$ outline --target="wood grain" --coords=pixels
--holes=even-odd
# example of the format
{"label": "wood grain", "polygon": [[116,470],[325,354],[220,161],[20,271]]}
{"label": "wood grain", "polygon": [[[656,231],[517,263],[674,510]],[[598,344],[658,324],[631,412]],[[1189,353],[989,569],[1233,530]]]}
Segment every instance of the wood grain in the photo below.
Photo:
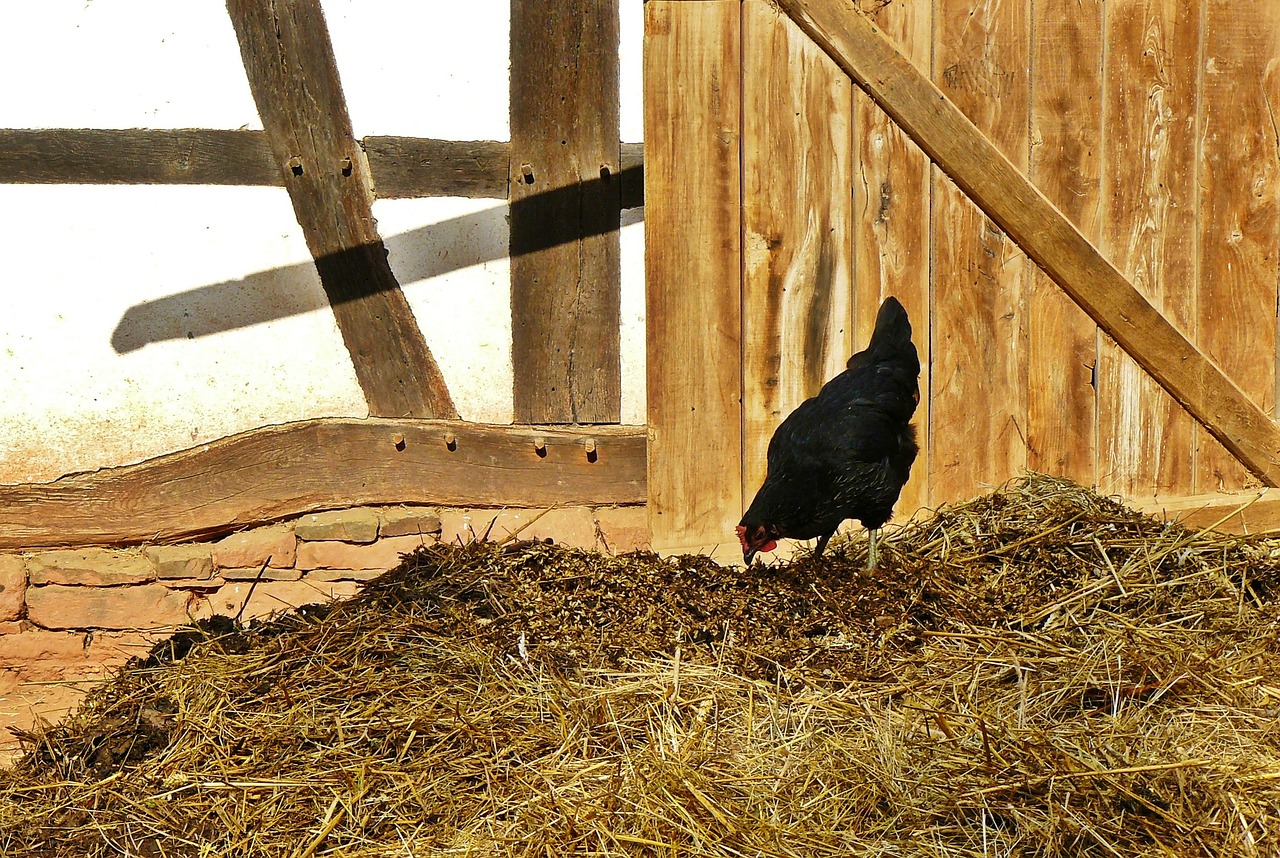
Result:
{"label": "wood grain", "polygon": [[284,181],[265,136],[261,131],[194,129],[159,130],[153,129],[104,130],[100,129],[0,129],[0,182],[16,184],[185,184],[282,186]]}
{"label": "wood grain", "polygon": [[[841,0],[780,0],[780,5],[893,117],[945,172],[1063,288],[1127,352],[1266,485],[1280,485],[1280,429],[1249,397],[1164,317],[941,92],[890,45],[869,21],[849,11]],[[935,373],[935,392],[941,382]]]}
{"label": "wood grain", "polygon": [[361,141],[369,164],[375,197],[381,199],[445,196],[504,199],[508,198],[509,143],[492,141],[452,141],[390,136],[370,136]]}
{"label": "wood grain", "polygon": [[319,0],[228,0],[228,10],[237,35],[248,80],[272,151],[348,351],[372,416],[457,417],[456,411],[443,378],[390,267],[370,209],[373,198],[367,163],[354,137]]}
{"label": "wood grain", "polygon": [[1237,492],[1199,494],[1173,498],[1142,498],[1126,500],[1128,505],[1141,512],[1178,523],[1191,530],[1211,529],[1217,532],[1237,534],[1273,534],[1280,531],[1280,491],[1272,487]]}
{"label": "wood grain", "polygon": [[[1199,346],[1226,371],[1265,412],[1276,413],[1276,315],[1280,231],[1276,205],[1280,199],[1280,151],[1275,114],[1280,107],[1280,4],[1266,0],[1245,3],[1206,0],[1200,92],[1198,249],[1199,271],[1195,301]],[[1230,491],[1253,483],[1251,476],[1215,441],[1198,428],[1196,491]]]}
{"label": "wood grain", "polygon": [[679,0],[650,0],[645,5],[644,51],[647,344],[647,398],[649,429],[649,514],[654,549],[724,544],[737,548],[733,529],[742,514],[740,250],[740,3],[736,0],[690,3]]}
{"label": "wood grain", "polygon": [[[1195,338],[1195,147],[1196,55],[1199,38],[1200,0],[1116,0],[1105,5],[1109,48],[1105,76],[1103,145],[1104,155],[1102,230],[1099,248],[1170,323]],[[1099,488],[1133,497],[1192,493],[1194,422],[1116,344],[1105,338],[1100,344],[1098,378]]]}
{"label": "wood grain", "polygon": [[768,0],[746,0],[742,6],[743,69],[742,210],[744,245],[742,300],[743,443],[744,499],[752,497],[765,477],[767,446],[777,425],[806,398],[816,395],[826,380],[843,370],[851,352],[851,237],[852,85],[850,79]]}
{"label": "wood grain", "polygon": [[[47,129],[0,129],[0,184],[192,184],[284,187],[285,181],[263,131],[248,130],[190,129],[105,129],[55,128]],[[375,199],[389,199],[446,196],[507,200],[511,144],[504,141],[459,141],[397,136],[370,136],[359,141],[368,161]],[[643,205],[643,143],[623,143],[621,161],[622,206],[629,209]]]}
{"label": "wood grain", "polygon": [[[930,461],[932,489],[940,499],[968,498],[1021,472],[1027,464],[1027,287],[1029,271],[1023,251],[949,179],[934,172],[932,213],[934,349],[932,353],[931,420],[946,431],[936,432]],[[933,80],[951,101],[1017,169],[1026,170],[1028,160],[1029,89],[1027,80],[1029,32],[1026,0],[999,0],[974,7],[967,4],[939,4],[935,21]]]}
{"label": "wood grain", "polygon": [[[1099,233],[1102,109],[1103,38],[1101,0],[1032,0],[1032,118],[1029,178],[1090,241],[1097,241]],[[1027,464],[1030,469],[1066,477],[1084,485],[1095,485],[1097,469],[1095,373],[1098,335],[1096,324],[1039,268],[1032,269],[1028,306],[1029,381],[1028,390]]]}
{"label": "wood grain", "polygon": [[[511,0],[511,31],[523,36],[511,39],[511,254],[514,402],[516,421],[534,423],[606,423],[620,420],[620,248],[618,232],[621,206],[618,86],[619,0]],[[547,239],[568,229],[575,240],[552,242]]]}
{"label": "wood grain", "polygon": [[[643,429],[612,427],[572,430],[553,427],[509,427],[447,421],[323,419],[257,429],[134,465],[66,477],[51,483],[0,486],[0,549],[26,549],[62,545],[105,545],[173,541],[209,536],[322,509],[359,505],[413,503],[464,506],[544,507],[549,505],[641,503],[645,498],[645,441]],[[535,453],[534,437],[544,440],[545,457]],[[588,458],[585,441],[595,440],[595,459]]]}
{"label": "wood grain", "polygon": [[[929,478],[931,451],[931,373],[930,164],[927,157],[861,88],[854,87],[855,178],[853,186],[856,209],[854,229],[855,262],[854,319],[854,349],[862,347],[870,338],[882,299],[893,294],[903,303],[911,320],[914,341],[921,360],[921,399],[913,421],[921,448],[895,512],[899,520],[930,503]],[[932,5],[891,3],[877,7],[872,19],[918,69],[930,69],[932,50]]]}

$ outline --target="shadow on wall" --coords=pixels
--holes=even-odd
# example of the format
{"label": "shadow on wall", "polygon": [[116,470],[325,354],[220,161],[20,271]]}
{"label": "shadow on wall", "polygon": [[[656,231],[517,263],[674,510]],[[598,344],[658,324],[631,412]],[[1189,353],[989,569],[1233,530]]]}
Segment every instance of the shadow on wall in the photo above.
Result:
{"label": "shadow on wall", "polygon": [[[316,263],[307,262],[254,273],[244,278],[219,282],[132,306],[123,315],[112,334],[111,344],[118,354],[136,351],[151,343],[195,338],[323,309],[329,306],[323,291],[316,286]],[[385,238],[384,244],[400,284],[415,282],[506,257],[531,253],[581,238],[578,222],[561,216],[543,218],[547,225],[533,242],[509,248],[507,240],[508,208],[527,207],[529,216],[564,212],[566,205],[581,198],[586,186],[602,180],[598,180],[539,193],[508,205],[498,206]],[[621,227],[643,221],[643,208],[632,208],[622,211]],[[620,174],[632,185],[638,177],[625,174],[642,169],[633,166]],[[481,237],[502,236],[493,240],[477,240]]]}

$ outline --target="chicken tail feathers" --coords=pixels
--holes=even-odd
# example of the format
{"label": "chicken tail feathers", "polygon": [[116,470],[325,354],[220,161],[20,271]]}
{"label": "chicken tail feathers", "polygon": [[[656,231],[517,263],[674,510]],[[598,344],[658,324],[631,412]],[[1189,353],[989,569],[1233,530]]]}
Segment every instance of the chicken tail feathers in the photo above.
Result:
{"label": "chicken tail feathers", "polygon": [[886,297],[879,310],[873,334],[865,350],[852,356],[847,363],[847,368],[852,369],[857,365],[865,365],[892,355],[915,354],[914,346],[911,341],[912,329],[906,310],[894,296]]}

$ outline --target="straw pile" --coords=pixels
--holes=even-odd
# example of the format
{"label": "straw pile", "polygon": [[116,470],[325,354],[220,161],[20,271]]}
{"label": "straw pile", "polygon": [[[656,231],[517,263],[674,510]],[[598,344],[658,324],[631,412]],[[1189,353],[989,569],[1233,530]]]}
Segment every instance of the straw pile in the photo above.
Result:
{"label": "straw pile", "polygon": [[1196,533],[1153,521],[1066,482],[1031,477],[902,530],[883,550],[879,574],[865,575],[865,542],[856,539],[826,558],[743,572],[699,558],[607,557],[542,545],[424,548],[350,602],[245,629],[205,625],[123,671],[72,719],[28,740],[29,755],[0,781],[0,854],[64,856],[576,855],[787,856],[868,855],[1280,855],[1280,609],[1280,553],[1271,541]]}

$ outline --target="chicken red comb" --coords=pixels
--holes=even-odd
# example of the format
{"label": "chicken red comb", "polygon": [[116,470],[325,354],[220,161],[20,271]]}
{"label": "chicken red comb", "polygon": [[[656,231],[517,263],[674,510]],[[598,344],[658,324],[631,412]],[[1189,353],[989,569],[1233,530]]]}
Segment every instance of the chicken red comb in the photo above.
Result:
{"label": "chicken red comb", "polygon": [[742,525],[738,525],[736,528],[736,532],[744,551],[749,548],[746,535],[746,528]]}

